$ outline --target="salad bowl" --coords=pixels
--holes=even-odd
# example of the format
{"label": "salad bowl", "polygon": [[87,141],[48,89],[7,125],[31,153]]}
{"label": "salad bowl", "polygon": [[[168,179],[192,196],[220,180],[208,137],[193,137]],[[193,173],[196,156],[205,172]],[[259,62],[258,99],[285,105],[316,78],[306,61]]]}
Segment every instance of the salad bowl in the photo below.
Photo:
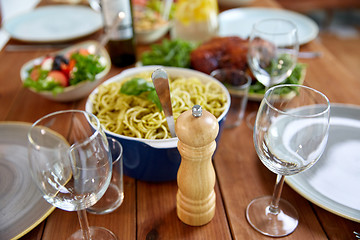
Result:
{"label": "salad bowl", "polygon": [[165,35],[169,30],[171,26],[171,23],[169,22],[166,23],[158,27],[153,29],[141,30],[137,30],[135,31],[136,37],[137,42],[141,44],[149,44],[157,41]]}
{"label": "salad bowl", "polygon": [[134,21],[136,40],[139,44],[150,44],[157,41],[165,35],[170,29],[171,25],[171,21],[165,18],[158,12],[150,8],[142,6],[134,6]]}
{"label": "salad bowl", "polygon": [[[110,57],[107,51],[104,47],[100,47],[97,49],[99,42],[91,40],[79,43],[51,54],[33,59],[25,63],[20,70],[20,75],[23,85],[33,92],[39,94],[45,98],[55,101],[63,102],[74,101],[86,97],[101,81],[106,74],[110,71],[111,65]],[[70,69],[71,62],[70,57],[74,52],[86,55],[94,55],[97,50],[96,59],[98,59],[93,62],[77,58]],[[35,68],[39,68],[40,74],[44,74],[43,81],[45,82],[40,86],[35,78],[40,75],[35,73],[36,77],[32,75]],[[62,66],[55,70],[55,58],[59,58],[66,59],[66,65],[62,62],[57,64]],[[81,71],[76,80],[72,82],[72,76],[74,76],[74,71]],[[94,62],[97,64],[98,68],[97,72],[92,71]],[[89,75],[93,77],[93,79],[89,79]]]}
{"label": "salad bowl", "polygon": [[[118,134],[105,129],[105,134],[118,140],[123,145],[123,164],[124,174],[139,180],[154,182],[159,182],[175,180],[177,176],[177,172],[181,161],[181,157],[177,148],[178,138],[176,137],[156,140],[136,138]],[[219,132],[216,141],[219,141],[225,119],[227,115],[231,101],[229,93],[225,86],[216,79],[208,75],[195,70],[175,67],[163,67],[170,77],[174,76],[181,77],[196,77],[205,83],[211,81],[218,83],[218,84],[226,96],[227,101],[227,105],[225,109],[217,119],[219,124]],[[131,68],[123,71],[119,74],[107,80],[100,85],[106,85],[115,82],[120,82],[125,81],[144,72],[152,72],[160,66],[155,66],[146,66]],[[86,103],[85,110],[88,112],[93,112],[93,100],[98,91],[97,87],[89,96]]]}

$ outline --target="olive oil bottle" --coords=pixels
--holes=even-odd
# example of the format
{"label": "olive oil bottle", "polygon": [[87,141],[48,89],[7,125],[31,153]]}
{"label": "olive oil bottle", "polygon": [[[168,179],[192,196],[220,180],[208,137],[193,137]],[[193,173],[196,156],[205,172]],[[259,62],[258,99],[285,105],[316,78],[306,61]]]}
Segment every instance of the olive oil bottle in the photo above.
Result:
{"label": "olive oil bottle", "polygon": [[105,32],[110,31],[111,27],[119,12],[121,11],[125,13],[125,18],[120,22],[116,28],[116,31],[111,32],[109,41],[106,47],[108,51],[113,65],[120,67],[125,67],[134,64],[136,61],[135,38],[133,20],[131,1],[129,0],[101,0],[101,8],[103,12]]}

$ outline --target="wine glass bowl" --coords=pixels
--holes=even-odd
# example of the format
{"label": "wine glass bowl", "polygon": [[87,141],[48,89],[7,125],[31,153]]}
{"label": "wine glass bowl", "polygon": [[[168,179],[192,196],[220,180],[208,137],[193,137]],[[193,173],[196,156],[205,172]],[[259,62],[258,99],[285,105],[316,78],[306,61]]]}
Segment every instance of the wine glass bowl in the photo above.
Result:
{"label": "wine glass bowl", "polygon": [[262,162],[272,171],[277,174],[286,175],[296,174],[309,168],[317,161],[325,147],[327,141],[328,121],[328,111],[329,107],[326,98],[322,98],[323,102],[313,103],[317,95],[323,95],[316,90],[308,91],[308,87],[297,87],[299,92],[290,99],[284,99],[280,98],[281,90],[290,85],[284,85],[267,92],[262,107],[269,108],[266,115],[260,115],[256,122],[254,137],[255,144],[257,152]]}
{"label": "wine glass bowl", "polygon": [[112,173],[112,160],[107,139],[103,131],[99,121],[93,114],[78,110],[67,110],[49,114],[38,120],[33,124],[28,134],[29,145],[28,149],[29,155],[30,169],[33,179],[43,195],[44,199],[56,207],[68,211],[78,211],[80,223],[82,229],[72,235],[71,239],[96,239],[101,236],[107,239],[117,239],[108,229],[93,227],[89,227],[87,222],[85,209],[93,205],[103,196],[109,185]]}
{"label": "wine glass bowl", "polygon": [[296,64],[299,46],[296,24],[284,19],[266,19],[255,23],[249,38],[249,48],[247,56],[249,66],[253,74],[258,81],[268,88],[273,85],[281,83],[288,77],[289,77]]}
{"label": "wine glass bowl", "polygon": [[[321,156],[326,146],[328,135],[330,112],[330,106],[329,101],[325,95],[314,89],[301,85],[282,84],[272,87],[266,92],[258,110],[253,135],[255,148],[258,155],[263,164],[270,170],[278,175],[274,191],[272,196],[261,197],[254,200],[249,204],[246,210],[247,219],[254,228],[265,235],[277,237],[285,236],[293,232],[297,226],[298,222],[298,215],[296,209],[288,202],[280,198],[282,188],[285,176],[292,175],[304,171],[314,165]],[[282,92],[289,87],[295,90],[294,95],[289,97],[281,97]]]}

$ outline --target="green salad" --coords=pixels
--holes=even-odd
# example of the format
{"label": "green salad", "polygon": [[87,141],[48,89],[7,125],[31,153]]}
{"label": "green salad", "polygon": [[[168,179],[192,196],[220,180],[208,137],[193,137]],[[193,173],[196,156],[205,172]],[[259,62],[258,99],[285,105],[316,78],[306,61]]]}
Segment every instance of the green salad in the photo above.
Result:
{"label": "green salad", "polygon": [[94,81],[97,74],[103,71],[105,67],[100,61],[100,57],[89,53],[86,49],[80,49],[77,51],[72,53],[69,58],[64,56],[64,55],[48,56],[44,58],[40,64],[36,64],[27,71],[27,76],[23,83],[24,87],[29,87],[39,92],[42,91],[50,91],[55,95],[64,91],[64,88],[75,85],[84,81]]}
{"label": "green salad", "polygon": [[[304,69],[306,69],[306,64],[301,63],[297,63],[294,69],[289,77],[283,82],[280,84],[301,84],[301,82],[300,82],[304,76],[302,76],[304,73]],[[265,92],[265,86],[258,81],[256,81],[252,83],[249,89],[249,94],[254,94],[252,93],[260,94],[264,94]],[[286,94],[296,89],[292,88],[294,87],[290,87],[286,88],[283,88],[283,92],[280,94]]]}
{"label": "green salad", "polygon": [[191,51],[195,49],[199,45],[193,43],[177,39],[173,40],[164,39],[161,44],[155,44],[151,45],[151,50],[143,53],[141,56],[141,61],[143,65],[157,65],[179,67],[186,68],[190,68],[190,55]]}

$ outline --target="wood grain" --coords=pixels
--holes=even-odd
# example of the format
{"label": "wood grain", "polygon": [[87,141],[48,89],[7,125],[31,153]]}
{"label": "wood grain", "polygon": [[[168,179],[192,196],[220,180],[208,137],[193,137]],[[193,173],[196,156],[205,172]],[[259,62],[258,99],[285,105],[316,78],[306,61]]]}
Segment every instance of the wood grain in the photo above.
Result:
{"label": "wood grain", "polygon": [[[199,227],[192,227],[181,222],[178,218],[176,212],[176,201],[177,185],[176,181],[157,183],[139,181],[125,176],[125,196],[123,204],[115,212],[101,216],[88,214],[90,225],[103,226],[113,231],[119,239],[193,239],[197,240],[220,239],[268,239],[250,227],[245,216],[245,209],[248,203],[254,198],[272,193],[276,176],[267,169],[260,161],[257,156],[253,145],[252,130],[244,123],[237,128],[224,130],[214,156],[214,164],[216,175],[215,191],[216,195],[216,209],[214,218],[206,225]],[[44,51],[26,52],[8,52],[1,50],[0,55],[0,120],[33,122],[40,117],[48,113],[63,109],[84,109],[86,99],[68,103],[58,103],[43,98],[22,87],[19,74],[21,66],[28,60],[49,53]],[[302,46],[300,51],[320,51],[324,53],[321,58],[300,60],[308,65],[304,84],[324,92],[332,102],[346,103],[360,105],[360,81],[353,71],[349,71],[347,62],[336,56],[323,45],[318,38],[311,42]],[[355,239],[354,230],[360,232],[360,224],[338,216],[315,205],[305,199],[285,184],[282,197],[292,203],[298,211],[300,218],[298,227],[295,232],[283,239]],[[65,239],[79,228],[76,212],[68,212],[57,209],[41,224],[20,239],[23,240],[42,240]],[[278,3],[272,0],[254,0],[250,7],[281,7]],[[249,102],[246,115],[258,109],[259,102]],[[124,68],[113,67],[104,80],[121,72]],[[143,51],[150,48],[146,45],[138,45],[137,50],[138,58]],[[356,57],[350,60],[358,62],[353,66],[360,66],[360,59]],[[96,38],[96,34],[86,38]],[[19,43],[11,39],[12,44]],[[336,47],[334,42],[332,46]]]}

